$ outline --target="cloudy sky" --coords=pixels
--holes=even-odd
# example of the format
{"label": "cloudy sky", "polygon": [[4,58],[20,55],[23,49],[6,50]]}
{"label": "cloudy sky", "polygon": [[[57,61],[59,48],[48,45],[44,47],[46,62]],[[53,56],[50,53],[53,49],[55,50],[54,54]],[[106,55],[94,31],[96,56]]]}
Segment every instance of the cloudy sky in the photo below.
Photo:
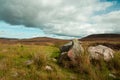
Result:
{"label": "cloudy sky", "polygon": [[22,38],[41,37],[51,37],[64,39],[77,38],[83,37],[91,34],[108,33],[119,33],[120,35],[120,0],[0,0],[0,37],[15,38]]}

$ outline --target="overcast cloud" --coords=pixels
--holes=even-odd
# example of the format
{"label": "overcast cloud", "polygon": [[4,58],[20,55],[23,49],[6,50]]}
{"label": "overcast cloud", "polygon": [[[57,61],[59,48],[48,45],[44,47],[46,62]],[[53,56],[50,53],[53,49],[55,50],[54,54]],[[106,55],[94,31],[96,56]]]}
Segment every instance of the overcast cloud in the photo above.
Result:
{"label": "overcast cloud", "polygon": [[[42,29],[46,34],[52,34],[61,36],[65,36],[76,37],[83,36],[91,34],[102,33],[120,33],[120,10],[115,11],[115,10],[108,12],[105,11],[110,7],[115,5],[115,2],[108,2],[106,1],[102,2],[99,0],[0,0],[0,20],[2,20],[10,24],[15,25],[24,25],[27,27],[33,27]],[[105,12],[103,14],[100,12]],[[99,13],[100,13],[102,14],[98,14]]]}

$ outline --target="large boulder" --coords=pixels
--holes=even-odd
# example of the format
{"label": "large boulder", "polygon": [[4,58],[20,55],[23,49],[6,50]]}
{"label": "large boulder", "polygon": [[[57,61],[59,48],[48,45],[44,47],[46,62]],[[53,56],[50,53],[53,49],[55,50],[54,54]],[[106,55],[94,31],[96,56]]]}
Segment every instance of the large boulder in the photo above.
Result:
{"label": "large boulder", "polygon": [[102,58],[106,61],[108,61],[115,56],[113,55],[114,53],[114,51],[110,48],[102,45],[98,45],[96,46],[92,46],[88,47],[88,51],[91,59],[100,60],[98,59]]}
{"label": "large boulder", "polygon": [[73,42],[73,46],[72,47],[68,52],[68,54],[67,54],[69,58],[73,61],[78,57],[81,56],[81,55],[84,51],[83,46],[82,48],[81,42],[76,39],[75,39],[71,42]]}
{"label": "large boulder", "polygon": [[81,55],[84,51],[83,46],[82,48],[81,42],[77,39],[75,39],[70,42],[64,45],[60,48],[61,53],[59,58],[59,62],[62,62],[62,60],[68,59],[74,62],[75,62],[75,59],[80,56],[81,56]]}

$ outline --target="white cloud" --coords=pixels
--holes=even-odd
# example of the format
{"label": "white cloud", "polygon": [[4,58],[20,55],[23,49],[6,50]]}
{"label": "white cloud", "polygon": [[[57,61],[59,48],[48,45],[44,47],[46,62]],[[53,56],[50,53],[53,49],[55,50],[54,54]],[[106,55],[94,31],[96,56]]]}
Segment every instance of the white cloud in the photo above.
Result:
{"label": "white cloud", "polygon": [[111,12],[107,14],[100,15],[93,17],[94,25],[95,28],[99,29],[99,32],[101,30],[102,31],[110,33],[111,32],[117,32],[118,33],[119,32],[120,34],[120,18],[119,14],[120,16],[120,11],[114,11],[112,12]]}
{"label": "white cloud", "polygon": [[[82,36],[95,33],[114,32],[118,32],[120,31],[118,26],[120,25],[120,19],[119,14],[120,16],[120,11],[116,11],[108,13],[101,15],[96,15],[95,17],[95,13],[98,12],[104,11],[109,7],[113,5],[113,3],[111,2],[102,2],[99,0],[0,0],[0,19],[5,21],[11,24],[16,25],[22,24],[28,27],[36,27],[41,29],[47,34],[52,34],[64,36],[72,36],[70,37]],[[117,28],[119,29],[116,29]]]}

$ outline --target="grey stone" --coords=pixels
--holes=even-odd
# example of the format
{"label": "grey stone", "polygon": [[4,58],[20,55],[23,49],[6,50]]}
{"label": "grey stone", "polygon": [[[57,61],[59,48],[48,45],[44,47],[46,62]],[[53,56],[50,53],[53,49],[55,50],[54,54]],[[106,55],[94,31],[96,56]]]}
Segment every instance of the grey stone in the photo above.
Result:
{"label": "grey stone", "polygon": [[109,77],[116,78],[116,76],[110,73],[109,76]]}
{"label": "grey stone", "polygon": [[34,63],[34,61],[32,60],[28,60],[24,63],[28,66]]}
{"label": "grey stone", "polygon": [[52,67],[48,65],[46,65],[45,68],[46,71],[53,71]]}
{"label": "grey stone", "polygon": [[73,42],[71,40],[69,43],[65,44],[62,46],[60,48],[61,53],[64,52],[68,52],[71,47],[73,46]]}
{"label": "grey stone", "polygon": [[110,48],[102,45],[98,45],[96,46],[92,46],[88,47],[88,51],[90,55],[90,58],[98,60],[101,58],[102,58],[106,61],[108,61],[115,56],[113,55],[114,53],[114,51]]}
{"label": "grey stone", "polygon": [[[62,46],[60,49],[61,52],[61,54],[60,54],[59,62],[61,62],[61,61],[69,58],[71,61],[75,62],[75,59],[78,57],[81,56],[82,53],[84,53],[84,48],[82,47],[81,42],[77,39],[72,40],[72,43],[70,42]],[[67,58],[67,57],[69,57]]]}

